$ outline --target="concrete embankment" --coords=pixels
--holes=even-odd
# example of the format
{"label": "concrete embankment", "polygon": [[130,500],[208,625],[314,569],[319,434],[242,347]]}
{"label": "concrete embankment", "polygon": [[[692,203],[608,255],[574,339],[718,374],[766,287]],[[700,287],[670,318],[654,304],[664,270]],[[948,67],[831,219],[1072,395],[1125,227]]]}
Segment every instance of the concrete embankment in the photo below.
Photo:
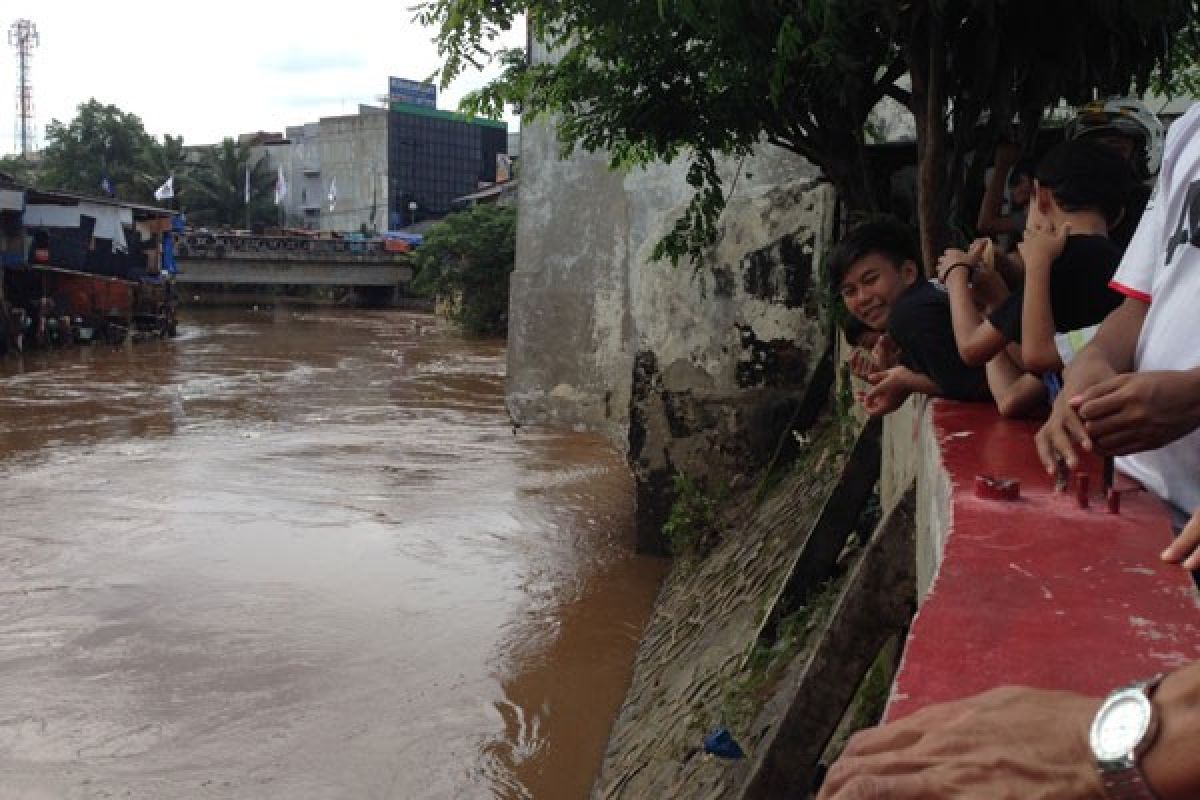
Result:
{"label": "concrete embankment", "polygon": [[[911,518],[906,505],[872,536],[878,508],[872,499],[879,464],[878,431],[873,425],[855,439],[841,419],[825,417],[789,467],[777,470],[774,488],[748,487],[718,517],[719,543],[704,557],[681,556],[661,593],[638,654],[631,688],[613,729],[603,766],[593,791],[593,798],[710,798],[804,796],[822,752],[865,673],[886,640],[904,626],[910,612],[913,593]],[[747,755],[743,760],[727,760],[704,754],[702,745],[706,734],[726,727]]]}

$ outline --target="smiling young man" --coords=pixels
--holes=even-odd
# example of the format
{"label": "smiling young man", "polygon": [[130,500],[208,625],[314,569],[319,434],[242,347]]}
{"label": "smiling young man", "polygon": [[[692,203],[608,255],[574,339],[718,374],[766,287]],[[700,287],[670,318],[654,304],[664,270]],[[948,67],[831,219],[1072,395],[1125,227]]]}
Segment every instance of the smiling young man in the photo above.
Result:
{"label": "smiling young man", "polygon": [[984,400],[989,397],[987,375],[983,367],[967,367],[955,347],[949,301],[945,292],[925,278],[918,262],[917,247],[909,228],[895,220],[881,219],[862,224],[847,234],[832,252],[829,261],[830,277],[849,313],[876,331],[886,332],[900,351],[900,364],[869,374],[872,389],[863,396],[863,404],[871,415],[886,414],[896,409],[914,392],[962,400]]}

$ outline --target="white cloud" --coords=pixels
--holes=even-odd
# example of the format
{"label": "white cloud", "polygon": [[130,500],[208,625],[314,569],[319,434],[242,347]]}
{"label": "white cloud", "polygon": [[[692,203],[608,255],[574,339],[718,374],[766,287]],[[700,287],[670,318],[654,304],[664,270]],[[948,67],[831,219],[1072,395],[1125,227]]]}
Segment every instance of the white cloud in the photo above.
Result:
{"label": "white cloud", "polygon": [[[4,5],[9,18],[0,20],[5,29],[20,17],[35,23],[42,41],[31,60],[34,107],[38,136],[50,120],[70,121],[78,105],[92,97],[140,116],[150,134],[182,134],[188,144],[208,143],[243,132],[282,129],[324,116],[355,112],[359,103],[374,103],[386,92],[388,75],[425,80],[439,65],[431,31],[414,23],[410,3],[345,0],[329,5],[248,3],[223,0],[187,5],[132,0],[96,4],[69,0],[17,0]],[[0,152],[13,152],[17,74],[15,51],[9,46],[0,63],[0,124]],[[464,93],[486,81],[487,73],[464,76],[438,97],[440,108],[453,108]],[[513,31],[503,40],[509,47],[523,44],[524,31]],[[509,117],[510,130],[517,128],[517,119]]]}

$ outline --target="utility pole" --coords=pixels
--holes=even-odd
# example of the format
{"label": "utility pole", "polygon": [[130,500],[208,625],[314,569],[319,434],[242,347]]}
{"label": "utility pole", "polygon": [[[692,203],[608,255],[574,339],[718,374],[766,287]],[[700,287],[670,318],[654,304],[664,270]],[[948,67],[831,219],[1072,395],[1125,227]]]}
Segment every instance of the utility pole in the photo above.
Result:
{"label": "utility pole", "polygon": [[28,159],[35,149],[31,67],[33,49],[40,45],[40,38],[34,23],[26,19],[19,19],[11,25],[8,36],[9,44],[17,50],[18,70],[18,78],[16,98],[17,114],[16,127],[17,149],[23,158]]}

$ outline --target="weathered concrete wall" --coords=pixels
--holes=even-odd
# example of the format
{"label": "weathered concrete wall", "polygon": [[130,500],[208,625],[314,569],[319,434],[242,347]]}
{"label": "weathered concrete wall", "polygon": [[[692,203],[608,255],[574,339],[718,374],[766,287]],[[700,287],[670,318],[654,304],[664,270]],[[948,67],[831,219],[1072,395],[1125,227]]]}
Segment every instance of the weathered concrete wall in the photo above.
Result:
{"label": "weathered concrete wall", "polygon": [[608,171],[604,158],[582,154],[560,161],[554,131],[543,123],[523,126],[521,141],[521,186],[518,204],[516,263],[510,286],[507,402],[513,418],[522,423],[543,422],[580,425],[605,431],[615,442],[623,438],[629,400],[632,368],[632,326],[626,253],[628,204],[622,175]]}
{"label": "weathered concrete wall", "polygon": [[941,463],[941,447],[932,420],[932,400],[924,395],[913,395],[900,409],[886,417],[883,424],[882,465],[880,480],[881,505],[887,510],[899,503],[910,488],[916,487],[916,540],[917,598],[924,598],[938,571],[951,525],[952,491],[948,474]]}
{"label": "weathered concrete wall", "polygon": [[516,271],[511,286],[508,380],[508,408],[518,423],[547,422],[601,429],[627,451],[638,482],[639,541],[652,549],[669,500],[670,475],[681,470],[698,479],[724,483],[763,465],[829,343],[815,272],[832,226],[834,195],[806,161],[768,146],[749,159],[724,165],[730,197],[717,246],[699,268],[651,261],[652,249],[680,215],[691,195],[684,162],[625,173],[611,172],[604,156],[578,153],[563,161],[552,128],[535,123],[523,129]]}

